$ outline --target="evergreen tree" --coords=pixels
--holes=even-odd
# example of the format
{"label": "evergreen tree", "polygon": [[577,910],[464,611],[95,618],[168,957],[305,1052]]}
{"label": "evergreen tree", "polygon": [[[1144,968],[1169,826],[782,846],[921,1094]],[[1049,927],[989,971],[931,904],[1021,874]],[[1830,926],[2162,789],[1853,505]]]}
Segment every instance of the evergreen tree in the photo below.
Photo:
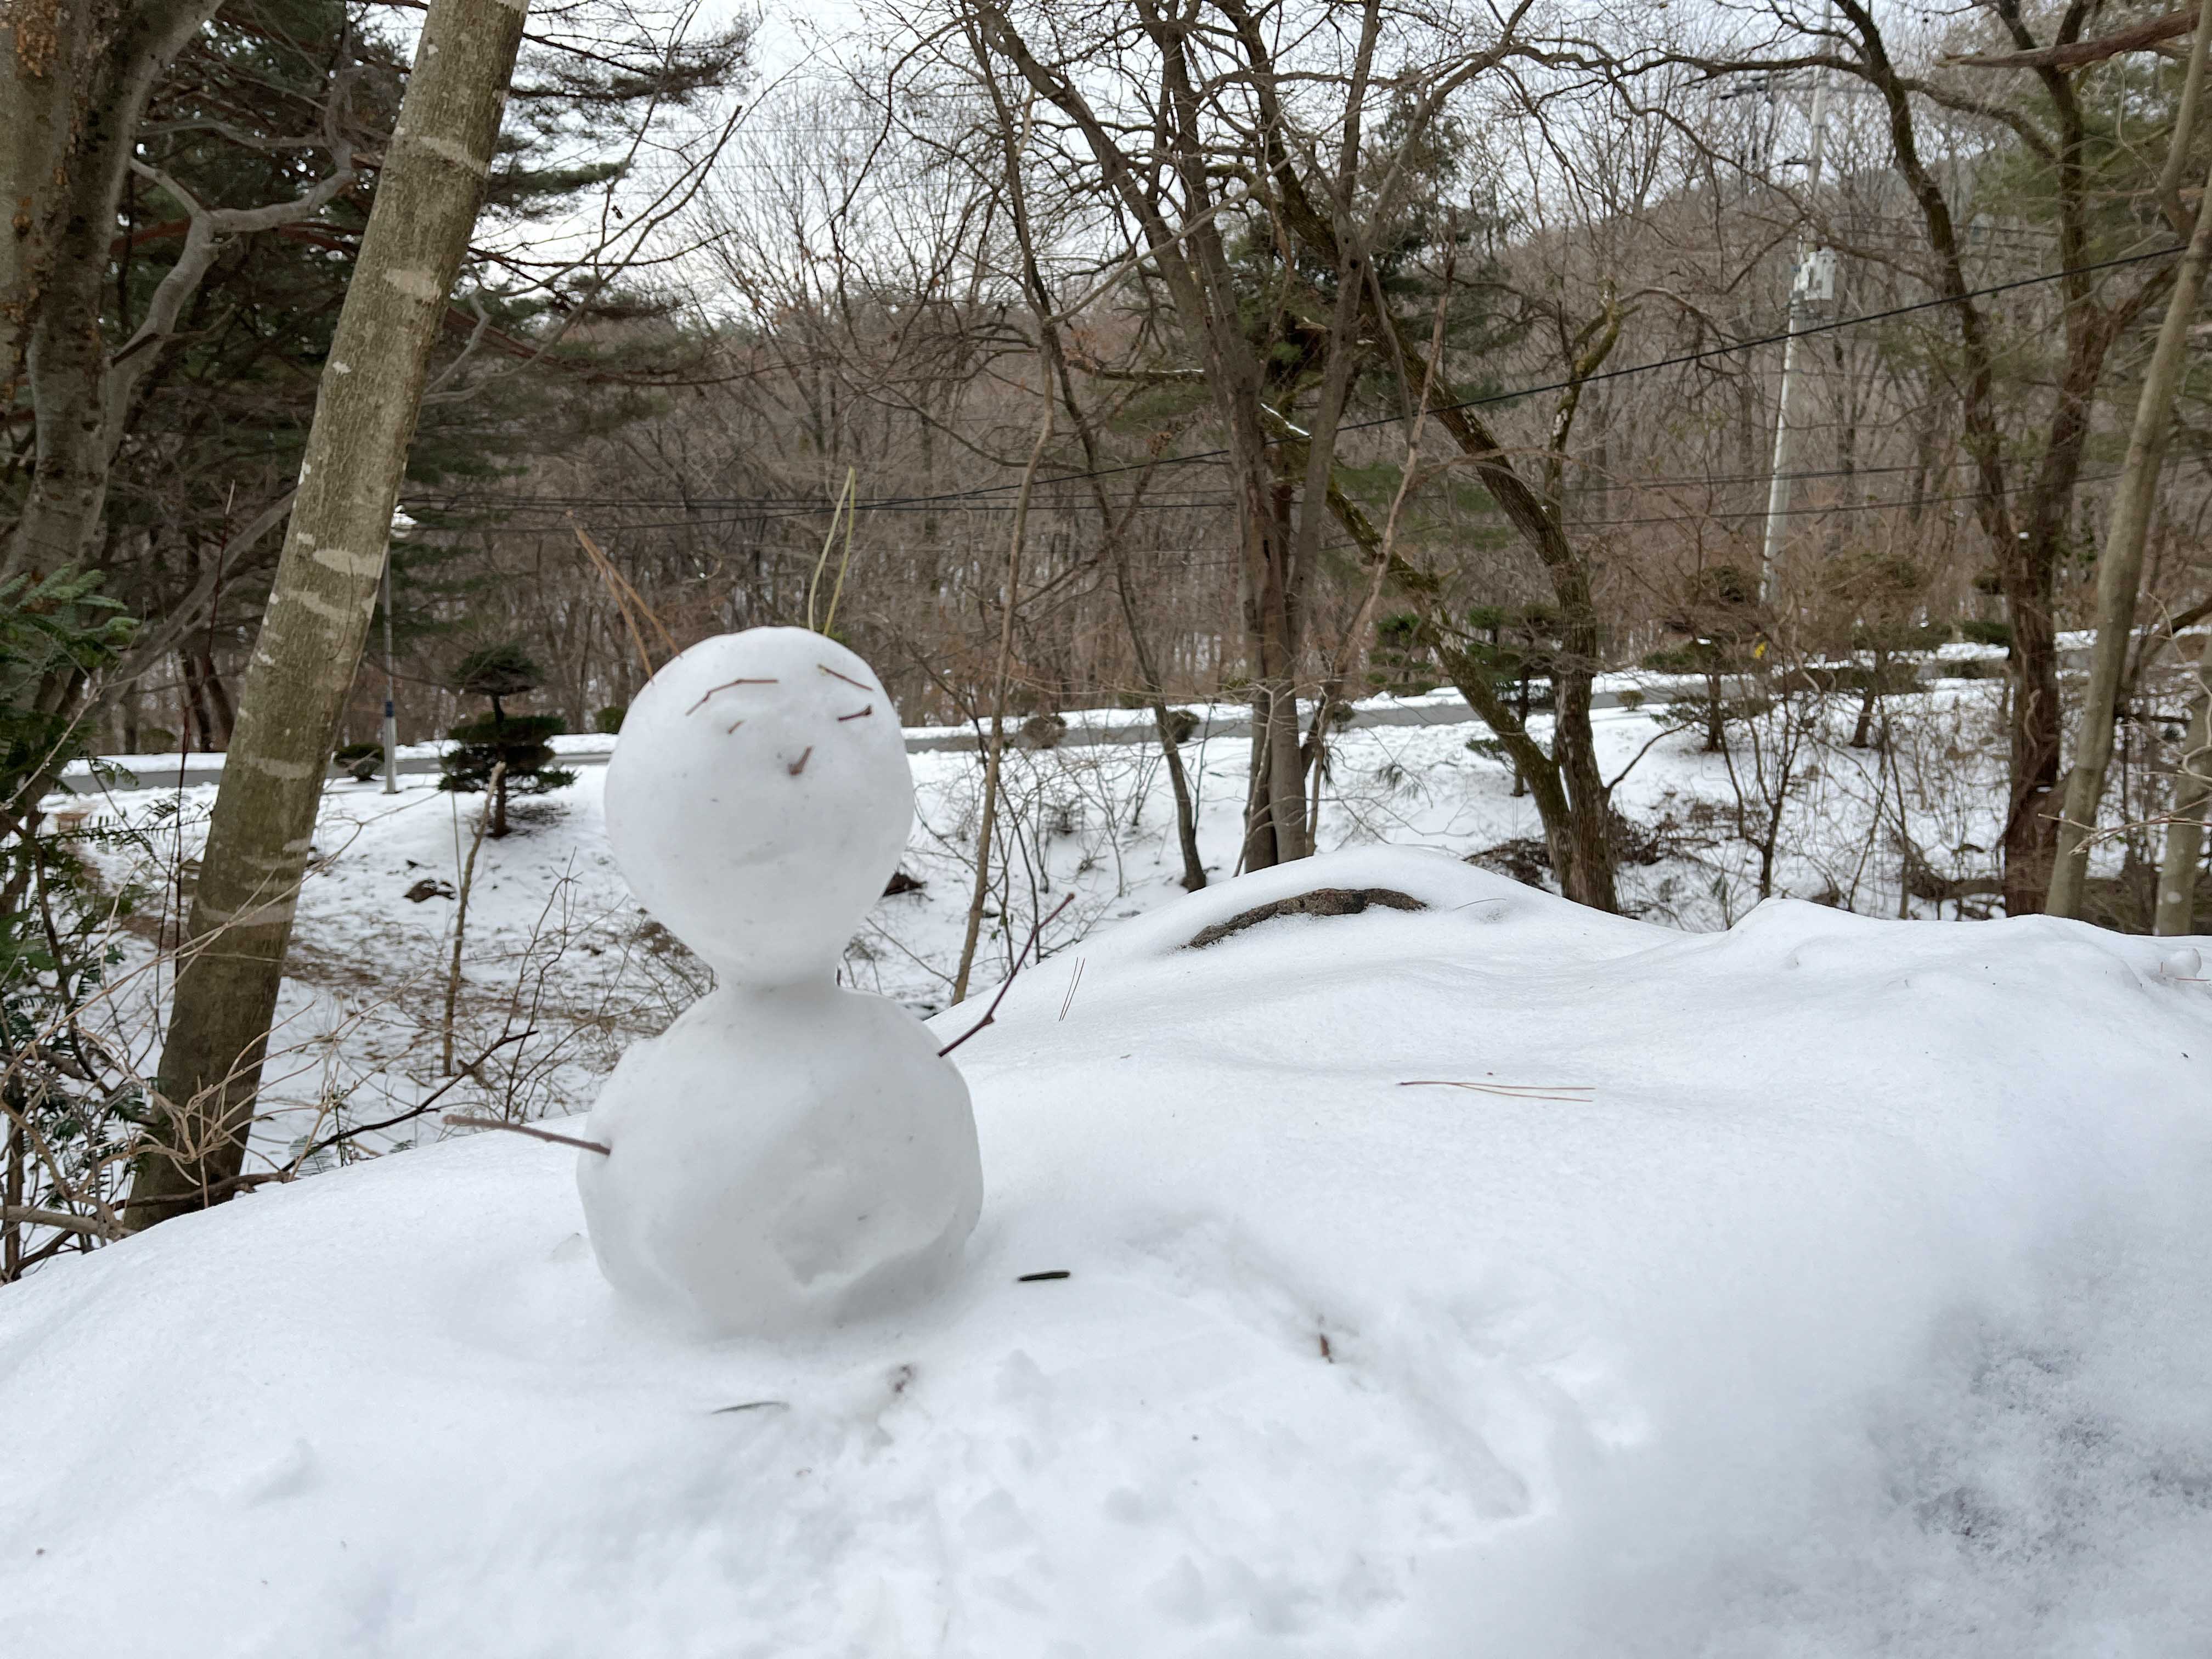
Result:
{"label": "evergreen tree", "polygon": [[550,765],[556,755],[548,740],[566,728],[557,715],[510,715],[504,708],[505,699],[527,695],[543,684],[543,671],[520,645],[502,642],[473,651],[455,667],[451,683],[455,690],[489,699],[491,713],[452,727],[448,735],[458,746],[445,756],[440,787],[453,791],[490,790],[490,836],[500,838],[508,833],[507,801],[511,790],[535,795],[568,786],[577,775]]}
{"label": "evergreen tree", "polygon": [[1827,568],[1825,584],[1832,602],[1847,609],[1851,649],[1871,653],[1871,665],[1857,685],[1862,699],[1850,744],[1867,748],[1872,739],[1876,700],[1881,695],[1909,688],[1914,678],[1909,664],[1900,672],[1892,660],[1896,653],[1923,643],[1925,631],[1913,625],[1913,614],[1924,599],[1928,574],[1906,554],[1872,550],[1857,550],[1838,556]]}
{"label": "evergreen tree", "polygon": [[[317,387],[411,65],[416,15],[346,0],[226,0],[155,71],[114,207],[114,235],[89,255],[102,269],[82,289],[97,311],[63,331],[123,353],[125,387],[98,523],[78,562],[101,575],[100,590],[150,623],[194,612],[174,648],[195,749],[227,745],[235,681],[258,629],[283,538],[276,529],[225,552],[240,529],[286,495],[297,476]],[[538,25],[549,40],[525,52],[486,187],[478,240],[445,315],[433,376],[470,360],[424,410],[408,460],[410,485],[434,489],[493,477],[645,410],[634,384],[657,382],[696,361],[697,338],[680,327],[635,325],[670,308],[605,276],[538,280],[542,267],[499,255],[514,227],[575,215],[580,197],[619,178],[623,131],[727,86],[743,69],[745,27],[702,32],[675,47],[611,8],[588,4]],[[291,204],[350,175],[309,214],[195,242],[195,219]],[[18,465],[0,478],[0,537],[27,513],[37,468]],[[189,289],[170,327],[138,339],[167,285],[170,298]],[[17,416],[64,422],[65,412],[27,408],[26,386],[13,381]],[[425,520],[426,531],[466,527],[445,514]],[[137,723],[127,688],[124,724]]]}
{"label": "evergreen tree", "polygon": [[1719,753],[1726,748],[1725,726],[1730,712],[1724,693],[1726,676],[1744,671],[1765,656],[1765,610],[1759,601],[1756,575],[1739,566],[1719,563],[1693,570],[1682,580],[1671,609],[1662,620],[1668,628],[1689,636],[1684,646],[1652,653],[1644,659],[1644,666],[1658,672],[1699,675],[1705,682],[1706,694],[1694,715],[1704,723],[1705,752]]}
{"label": "evergreen tree", "polygon": [[144,1119],[147,1100],[131,1068],[102,1038],[110,1011],[104,975],[121,957],[116,933],[136,895],[101,885],[81,856],[86,842],[134,833],[91,829],[79,812],[46,816],[39,782],[85,752],[84,731],[58,695],[79,678],[111,667],[131,639],[131,625],[82,573],[65,572],[36,580],[21,574],[0,583],[0,1285],[16,1278],[40,1261],[106,1231],[90,1207],[110,1195],[125,1146]]}

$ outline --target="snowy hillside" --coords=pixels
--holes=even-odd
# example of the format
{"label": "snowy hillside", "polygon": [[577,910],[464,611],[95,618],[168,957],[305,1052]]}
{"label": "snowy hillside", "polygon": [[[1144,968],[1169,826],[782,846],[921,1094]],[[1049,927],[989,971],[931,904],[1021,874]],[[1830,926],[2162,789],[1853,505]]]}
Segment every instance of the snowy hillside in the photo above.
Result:
{"label": "snowy hillside", "polygon": [[[1437,854],[1372,848],[1243,879],[1106,928],[1026,976],[959,1059],[975,1096],[988,1195],[957,1290],[919,1315],[779,1346],[687,1344],[618,1310],[580,1236],[572,1152],[506,1136],[453,1140],[273,1190],[43,1272],[0,1299],[0,1417],[43,1429],[7,1439],[0,1486],[0,1598],[15,1631],[180,1655],[1165,1656],[2192,1655],[2205,1652],[2212,1609],[2212,988],[2191,948],[2036,920],[1954,927],[1882,922],[1784,902],[1706,936],[1595,915]],[[1267,921],[1196,951],[1180,947],[1207,925],[1313,885],[1395,890],[1428,908]]]}

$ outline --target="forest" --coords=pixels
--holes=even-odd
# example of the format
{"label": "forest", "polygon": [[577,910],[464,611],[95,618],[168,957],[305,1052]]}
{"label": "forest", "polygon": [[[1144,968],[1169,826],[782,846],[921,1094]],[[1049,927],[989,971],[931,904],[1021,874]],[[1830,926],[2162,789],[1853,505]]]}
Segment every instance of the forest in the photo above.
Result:
{"label": "forest", "polygon": [[[2186,1246],[2210,1192],[2212,804],[2212,10],[2145,0],[15,0],[0,8],[0,1443],[79,1395],[112,1423],[162,1413],[160,1354],[189,1357],[172,1476],[71,1432],[0,1484],[0,1584],[58,1541],[24,1607],[73,1606],[109,1551],[152,1563],[96,1627],[187,1652],[1217,1653],[2197,1652],[2212,1607],[2185,1564],[2212,1535],[2211,1279]],[[240,1353],[380,1349],[362,1376],[269,1358],[331,1411],[251,1417],[246,1496],[189,1547],[239,1373]],[[699,1399],[744,1418],[747,1451],[595,1440],[573,1494],[541,1449],[578,1422]],[[1079,1258],[1116,1288],[1043,1334],[969,1284],[984,1261],[1036,1305]],[[501,1427],[480,1443],[388,1405],[418,1366]],[[689,1486],[696,1457],[733,1483],[819,1480],[740,1525]],[[340,1571],[270,1518],[288,1502],[376,1543]],[[624,1565],[595,1600],[539,1547],[558,1526]],[[277,1610],[217,1635],[263,1553],[288,1576]],[[870,1029],[771,998],[800,980],[866,999]],[[641,1557],[609,1504],[634,1468],[659,1493]],[[607,1310],[675,1297],[724,1349]],[[388,1471],[328,1425],[356,1415],[412,1448]],[[508,1241],[600,1262],[589,1298]],[[437,1319],[501,1331],[496,1378]],[[129,1481],[142,1514],[112,1525],[83,1497]],[[1079,1449],[1008,1453],[1096,1409]],[[517,1468],[544,1514],[480,1496]]]}

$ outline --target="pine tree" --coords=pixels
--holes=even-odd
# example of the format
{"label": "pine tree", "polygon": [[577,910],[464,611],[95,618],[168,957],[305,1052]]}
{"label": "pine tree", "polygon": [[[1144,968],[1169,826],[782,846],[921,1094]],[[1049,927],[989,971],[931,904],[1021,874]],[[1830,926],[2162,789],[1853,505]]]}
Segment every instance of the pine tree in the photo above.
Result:
{"label": "pine tree", "polygon": [[510,715],[503,701],[538,690],[544,678],[541,669],[520,645],[502,642],[473,651],[454,668],[453,689],[489,700],[491,713],[451,727],[448,735],[457,746],[444,757],[441,788],[454,791],[490,790],[489,835],[500,838],[509,833],[507,803],[510,791],[535,795],[568,786],[577,775],[548,765],[556,757],[548,739],[566,729],[557,715]]}

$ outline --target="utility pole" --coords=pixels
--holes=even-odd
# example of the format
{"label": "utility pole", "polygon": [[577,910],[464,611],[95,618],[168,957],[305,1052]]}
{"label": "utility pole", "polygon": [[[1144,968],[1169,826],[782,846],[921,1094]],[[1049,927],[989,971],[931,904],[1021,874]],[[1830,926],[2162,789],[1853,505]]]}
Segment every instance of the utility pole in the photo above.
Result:
{"label": "utility pole", "polygon": [[[386,693],[384,702],[381,741],[384,763],[384,793],[398,795],[398,726],[396,714],[396,677],[394,668],[392,606],[392,553],[388,542],[382,574],[383,646]],[[391,542],[397,542],[415,523],[404,509],[396,509],[392,516]]]}
{"label": "utility pole", "polygon": [[[1802,331],[1807,326],[1816,307],[1833,300],[1836,261],[1833,251],[1816,245],[1808,226],[1801,234],[1787,315],[1787,325],[1764,541],[1760,557],[1759,598],[1769,599],[1773,570],[1785,540],[1785,522],[1790,506],[1795,430],[1791,418],[1791,395],[1797,381]],[[1807,158],[1806,191],[1808,199],[1818,189],[1823,161],[1829,76],[1824,67],[1815,72],[1811,105],[1809,145]],[[1824,7],[1823,34],[1832,24],[1832,3]]]}

